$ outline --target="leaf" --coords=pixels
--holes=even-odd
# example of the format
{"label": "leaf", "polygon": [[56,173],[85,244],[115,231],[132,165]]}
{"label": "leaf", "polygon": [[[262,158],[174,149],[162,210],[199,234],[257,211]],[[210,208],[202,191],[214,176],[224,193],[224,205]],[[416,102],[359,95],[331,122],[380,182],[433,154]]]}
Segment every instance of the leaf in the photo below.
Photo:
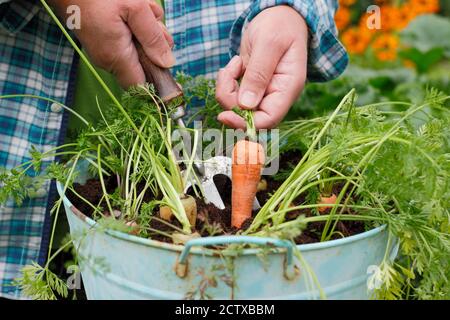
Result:
{"label": "leaf", "polygon": [[436,48],[443,48],[446,57],[450,57],[450,19],[436,15],[421,15],[412,21],[400,34],[400,38],[402,43],[424,53],[432,50]]}
{"label": "leaf", "polygon": [[390,77],[383,75],[370,79],[369,78],[369,83],[374,87],[378,89],[384,89],[391,88],[395,86],[395,83]]}
{"label": "leaf", "polygon": [[408,59],[414,62],[418,72],[421,73],[427,72],[433,65],[442,60],[444,56],[444,48],[434,48],[427,51],[423,52],[415,48],[410,48],[399,52],[399,56],[405,59]]}

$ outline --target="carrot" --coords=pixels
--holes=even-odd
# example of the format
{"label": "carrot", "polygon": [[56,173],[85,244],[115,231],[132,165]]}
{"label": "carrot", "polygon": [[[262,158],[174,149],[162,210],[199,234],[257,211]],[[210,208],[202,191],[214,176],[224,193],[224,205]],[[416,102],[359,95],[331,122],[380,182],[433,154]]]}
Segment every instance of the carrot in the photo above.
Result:
{"label": "carrot", "polygon": [[[324,204],[331,205],[336,203],[337,197],[335,194],[330,194],[332,195],[328,197],[322,196],[320,198],[319,204]],[[317,208],[319,212],[322,213],[328,210],[329,209],[333,207],[331,206],[321,206]]]}
{"label": "carrot", "polygon": [[[195,227],[197,216],[197,207],[195,199],[191,196],[187,195],[183,195],[181,198],[181,202],[185,210],[187,216],[192,227]],[[160,217],[165,220],[170,222],[172,218],[174,215],[172,209],[168,206],[161,206],[160,209]]]}
{"label": "carrot", "polygon": [[128,232],[133,235],[138,235],[140,230],[140,228],[136,221],[132,220],[127,222],[126,221],[126,225],[132,229]]}
{"label": "carrot", "polygon": [[237,228],[241,227],[244,221],[251,217],[252,213],[253,203],[256,195],[258,184],[260,181],[261,173],[265,160],[264,150],[261,144],[252,141],[244,140],[240,140],[235,145],[233,149],[232,160],[232,226]]}

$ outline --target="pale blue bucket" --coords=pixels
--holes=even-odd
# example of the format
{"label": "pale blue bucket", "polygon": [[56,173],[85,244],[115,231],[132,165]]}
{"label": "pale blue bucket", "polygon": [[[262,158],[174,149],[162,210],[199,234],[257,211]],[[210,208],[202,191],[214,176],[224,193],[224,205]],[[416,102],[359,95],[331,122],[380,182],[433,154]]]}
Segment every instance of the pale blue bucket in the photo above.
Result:
{"label": "pale blue bucket", "polygon": [[[63,199],[72,237],[80,258],[79,263],[83,281],[88,299],[182,299],[191,298],[232,299],[316,299],[320,297],[318,287],[308,285],[308,274],[303,263],[293,256],[294,246],[288,242],[276,239],[236,236],[226,236],[201,238],[189,241],[185,246],[169,244],[142,238],[112,230],[106,230],[74,208],[65,195]],[[388,245],[388,233],[384,225],[367,232],[338,240],[297,246],[303,259],[316,276],[319,284],[328,299],[369,299],[371,293],[366,282],[370,274],[382,261]],[[261,249],[253,248],[240,251],[238,255],[226,254],[219,255],[218,251],[204,248],[210,244],[247,243],[265,247],[263,258],[260,257]],[[396,255],[398,246],[392,246],[390,254],[392,260]],[[58,184],[58,191],[62,196],[63,186]]]}

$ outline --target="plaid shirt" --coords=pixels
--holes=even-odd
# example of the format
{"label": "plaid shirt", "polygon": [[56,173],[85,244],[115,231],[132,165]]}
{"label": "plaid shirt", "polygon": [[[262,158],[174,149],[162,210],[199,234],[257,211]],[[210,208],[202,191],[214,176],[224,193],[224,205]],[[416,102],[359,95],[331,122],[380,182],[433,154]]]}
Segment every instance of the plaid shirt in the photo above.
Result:
{"label": "plaid shirt", "polygon": [[[246,24],[262,10],[272,6],[284,4],[292,6],[304,17],[309,27],[309,46],[308,79],[312,81],[326,81],[338,76],[345,68],[348,60],[346,52],[337,39],[333,17],[337,6],[336,1],[326,0],[257,1],[243,0],[165,0],[166,21],[169,31],[173,34],[175,43],[174,51],[178,65],[173,69],[193,75],[204,75],[213,79],[217,70],[228,62],[231,55],[238,53],[241,35]],[[72,102],[73,86],[77,59],[66,40],[37,1],[15,0],[0,0],[0,94],[32,94],[54,99],[68,105]],[[55,196],[55,187],[48,183],[34,198],[25,200],[20,207],[10,201],[0,208],[0,297],[23,298],[19,289],[12,284],[13,279],[19,277],[21,268],[32,261],[45,262],[50,222],[49,208]],[[12,168],[30,159],[28,152],[32,144],[42,151],[48,150],[63,142],[68,115],[59,107],[37,99],[24,99],[8,100],[0,99],[0,167]]]}

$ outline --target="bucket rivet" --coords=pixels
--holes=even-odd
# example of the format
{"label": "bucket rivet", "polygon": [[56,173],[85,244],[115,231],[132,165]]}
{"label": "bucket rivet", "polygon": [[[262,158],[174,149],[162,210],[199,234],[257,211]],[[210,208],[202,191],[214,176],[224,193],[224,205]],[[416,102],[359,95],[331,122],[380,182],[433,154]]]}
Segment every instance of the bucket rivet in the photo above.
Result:
{"label": "bucket rivet", "polygon": [[175,271],[177,276],[181,278],[184,278],[186,276],[187,272],[187,263],[185,264],[179,263],[177,260],[175,267]]}
{"label": "bucket rivet", "polygon": [[284,275],[287,280],[294,280],[300,273],[300,271],[296,265],[292,264],[287,266],[286,265]]}

